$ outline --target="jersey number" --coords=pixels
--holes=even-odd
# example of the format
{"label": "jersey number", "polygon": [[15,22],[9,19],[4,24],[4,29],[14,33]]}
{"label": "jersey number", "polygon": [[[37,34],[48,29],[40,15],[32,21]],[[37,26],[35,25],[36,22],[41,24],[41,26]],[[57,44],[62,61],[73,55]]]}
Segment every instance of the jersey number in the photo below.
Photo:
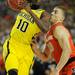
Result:
{"label": "jersey number", "polygon": [[17,29],[19,29],[23,32],[25,32],[27,28],[29,23],[25,21],[23,21],[23,23],[21,18],[20,21],[17,27]]}

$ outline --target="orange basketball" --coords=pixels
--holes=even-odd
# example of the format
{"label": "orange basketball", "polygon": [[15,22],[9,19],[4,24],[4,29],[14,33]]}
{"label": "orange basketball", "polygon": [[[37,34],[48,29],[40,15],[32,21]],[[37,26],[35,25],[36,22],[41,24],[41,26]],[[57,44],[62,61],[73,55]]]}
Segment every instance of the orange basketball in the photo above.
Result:
{"label": "orange basketball", "polygon": [[18,3],[20,1],[18,0],[7,0],[7,4],[8,4],[10,8],[16,11],[21,9],[21,8]]}

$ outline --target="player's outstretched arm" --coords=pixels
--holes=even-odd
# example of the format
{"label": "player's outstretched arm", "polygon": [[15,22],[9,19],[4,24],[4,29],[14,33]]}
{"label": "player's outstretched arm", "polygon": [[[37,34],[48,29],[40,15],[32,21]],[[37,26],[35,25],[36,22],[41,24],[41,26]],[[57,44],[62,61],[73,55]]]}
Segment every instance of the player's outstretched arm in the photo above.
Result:
{"label": "player's outstretched arm", "polygon": [[[32,11],[29,5],[29,6],[28,5],[23,8],[26,10],[31,14],[38,26],[41,29],[42,32],[47,32],[48,31],[48,27],[47,26],[50,26],[50,24],[46,22],[42,21],[42,18],[44,18],[45,19],[46,18],[46,21],[50,19],[49,15],[50,16],[49,13],[47,13],[45,10],[44,12],[41,14],[44,15],[40,20]],[[47,18],[47,15],[49,18]],[[45,14],[45,15],[44,14]]]}

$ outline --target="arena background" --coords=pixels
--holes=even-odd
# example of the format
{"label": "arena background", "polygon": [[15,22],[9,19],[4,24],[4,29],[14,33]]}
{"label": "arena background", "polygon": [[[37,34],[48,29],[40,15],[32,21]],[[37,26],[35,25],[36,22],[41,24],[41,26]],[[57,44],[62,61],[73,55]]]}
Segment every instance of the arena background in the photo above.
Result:
{"label": "arena background", "polygon": [[[67,10],[67,14],[65,22],[65,26],[68,28],[72,35],[74,43],[75,43],[75,0],[42,0],[41,7],[42,8],[48,11],[48,12],[52,12],[50,11],[52,10],[54,6],[59,5],[60,5],[64,6]],[[4,40],[8,37],[8,33],[9,34],[12,27],[14,23],[16,16],[17,12],[16,12],[12,10],[7,6],[5,5],[6,3],[5,2],[7,1],[3,0],[0,0],[0,56],[2,53],[2,46],[4,42]],[[50,61],[46,63],[42,63],[39,59],[36,58],[35,63],[33,67],[33,70],[30,71],[30,75],[49,75],[49,70],[51,66]],[[5,74],[5,69],[4,68],[0,68],[0,75],[5,75],[4,72]],[[55,64],[54,62],[53,65]]]}

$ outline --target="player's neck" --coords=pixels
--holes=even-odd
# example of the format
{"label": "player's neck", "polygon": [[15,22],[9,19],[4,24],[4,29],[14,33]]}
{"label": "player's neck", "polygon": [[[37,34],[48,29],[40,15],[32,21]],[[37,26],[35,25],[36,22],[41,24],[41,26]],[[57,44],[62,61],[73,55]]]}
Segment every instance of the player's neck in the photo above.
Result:
{"label": "player's neck", "polygon": [[40,8],[40,6],[39,5],[35,5],[35,4],[31,6],[31,9],[36,10]]}

